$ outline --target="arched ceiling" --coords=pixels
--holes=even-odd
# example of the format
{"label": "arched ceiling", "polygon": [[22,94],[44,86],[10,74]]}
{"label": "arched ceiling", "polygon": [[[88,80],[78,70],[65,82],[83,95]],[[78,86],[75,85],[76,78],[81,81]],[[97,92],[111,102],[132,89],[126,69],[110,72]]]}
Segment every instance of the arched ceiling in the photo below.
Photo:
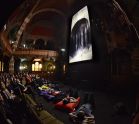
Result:
{"label": "arched ceiling", "polygon": [[[65,47],[66,44],[64,43],[59,43],[67,40],[63,38],[63,35],[66,35],[66,18],[68,14],[70,6],[74,0],[59,0],[61,1],[53,0],[49,1],[43,0],[28,0],[30,1],[26,0],[16,9],[10,17],[7,23],[7,30],[8,38],[10,38],[9,35],[15,37],[11,39],[8,40],[10,41],[12,40],[13,42],[9,42],[11,43],[16,42],[14,41],[13,40],[17,35],[17,34],[20,29],[16,30],[15,31],[16,27],[23,25],[23,24],[25,20],[28,16],[31,16],[28,22],[25,27],[21,36],[19,39],[18,43],[18,47],[30,49],[29,46],[32,46],[30,47],[34,49],[37,47],[33,46],[36,42],[36,40],[40,39],[44,40],[45,44],[46,45],[50,44],[50,46],[57,46],[57,48],[53,47],[56,49],[60,49],[64,47]],[[31,43],[27,41],[32,41],[32,45],[28,45]],[[63,46],[58,46],[61,44],[63,44]],[[47,46],[48,47],[44,47],[44,49],[49,47]]]}
{"label": "arched ceiling", "polygon": [[7,21],[8,19],[16,8],[20,5],[21,5],[24,0],[11,0],[13,1],[9,0],[1,0],[0,3],[0,19],[1,17],[0,22],[0,31],[4,25]]}
{"label": "arched ceiling", "polygon": [[[7,23],[8,18],[13,16],[17,12],[18,14],[17,10],[12,16],[12,14],[15,9],[21,7],[18,5],[25,4],[24,9],[24,11],[27,11],[26,7],[29,6],[31,7],[32,3],[36,2],[37,1],[39,0],[11,0],[13,1],[9,0],[1,0],[0,3],[0,15],[1,19],[0,24],[0,29],[2,28],[5,23],[6,21]],[[40,4],[39,5],[36,9],[37,10],[42,9],[40,8],[56,7],[57,9],[61,9],[65,14],[68,7],[69,9],[70,7],[73,3],[74,2],[76,1],[74,0],[41,0]],[[138,14],[139,8],[139,0],[115,0],[127,11],[128,11],[129,14],[128,15],[133,17],[135,20],[135,22],[137,22],[136,20],[139,20],[136,18],[139,18],[139,12]],[[110,1],[108,0],[88,0],[86,1],[91,1],[93,3],[94,1],[98,2],[96,1]],[[21,12],[20,14],[22,14]]]}
{"label": "arched ceiling", "polygon": [[[26,27],[25,32],[26,32],[30,33],[28,34],[33,33],[33,31],[37,28],[42,29],[41,31],[41,33],[43,29],[45,35],[45,31],[46,33],[47,31],[54,35],[59,28],[64,24],[65,24],[65,20],[66,21],[64,17],[59,14],[59,13],[52,11],[48,10],[50,11],[45,11],[37,14],[33,16],[28,25],[30,25]],[[40,32],[39,31],[34,33],[37,35],[37,33],[40,34]]]}
{"label": "arched ceiling", "polygon": [[54,35],[54,29],[51,27],[45,27],[41,25],[36,26],[38,25],[33,26],[33,27],[30,33],[29,34],[33,36],[40,36],[53,37]]}
{"label": "arched ceiling", "polygon": [[[61,48],[65,48],[66,44],[65,42],[66,40],[67,33],[67,21],[69,14],[71,10],[71,6],[75,3],[73,2],[79,3],[75,0],[13,0],[12,2],[7,0],[3,0],[5,1],[5,7],[2,2],[1,4],[0,2],[0,9],[3,14],[5,16],[2,23],[1,24],[2,26],[6,22],[7,30],[6,28],[7,34],[11,33],[10,36],[12,36],[16,35],[17,31],[16,29],[15,31],[15,27],[21,26],[25,20],[26,17],[31,13],[30,21],[29,19],[27,25],[25,28],[22,34],[20,39],[19,37],[19,42],[18,47],[23,48],[29,48],[30,45],[31,50],[32,49],[36,49],[36,41],[41,40],[45,49],[51,49],[56,50]],[[117,0],[119,3],[124,4],[123,6],[127,7],[127,11],[129,12],[129,15],[134,15],[130,17],[139,30],[139,12],[138,14],[139,6],[139,2],[136,0]],[[87,1],[91,1],[90,3],[94,1],[103,1],[105,0],[85,0]],[[11,11],[15,10],[14,9],[16,10],[11,15]],[[35,4],[36,6],[34,9]],[[109,0],[107,0],[104,1],[108,1]],[[27,46],[29,47],[25,47],[25,46]],[[43,49],[42,46],[41,49]],[[18,5],[21,4],[20,6]],[[10,11],[9,13],[8,10]]]}
{"label": "arched ceiling", "polygon": [[48,11],[43,11],[34,15],[31,19],[23,33],[22,40],[21,38],[19,45],[21,46],[19,47],[24,46],[22,45],[26,43],[24,42],[29,40],[27,39],[33,39],[33,41],[42,38],[40,39],[44,39],[45,42],[51,41],[52,42],[56,42],[51,44],[53,44],[53,46],[57,46],[61,47],[59,45],[60,43],[58,42],[63,42],[61,35],[59,33],[63,32],[64,33],[65,31],[63,27],[64,26],[66,26],[66,21],[64,16],[60,14],[56,11],[46,10]]}

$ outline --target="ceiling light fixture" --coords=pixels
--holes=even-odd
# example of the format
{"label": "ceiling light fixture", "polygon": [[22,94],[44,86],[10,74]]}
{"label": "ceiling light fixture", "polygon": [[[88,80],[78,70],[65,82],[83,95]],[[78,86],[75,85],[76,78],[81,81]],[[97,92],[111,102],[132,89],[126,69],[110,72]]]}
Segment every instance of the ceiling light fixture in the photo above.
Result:
{"label": "ceiling light fixture", "polygon": [[24,49],[26,46],[24,43],[23,45]]}
{"label": "ceiling light fixture", "polygon": [[60,50],[63,52],[67,51],[63,48]]}

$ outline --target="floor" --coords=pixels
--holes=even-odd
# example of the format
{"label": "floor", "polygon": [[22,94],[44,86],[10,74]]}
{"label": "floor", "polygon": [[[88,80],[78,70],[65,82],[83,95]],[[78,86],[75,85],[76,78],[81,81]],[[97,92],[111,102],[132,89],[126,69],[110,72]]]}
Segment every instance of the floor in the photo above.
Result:
{"label": "floor", "polygon": [[115,105],[114,101],[117,101],[116,97],[115,97],[111,95],[106,94],[102,92],[95,92],[96,100],[95,98],[96,102],[96,115],[95,113],[96,120],[96,124],[131,124],[132,120],[131,117],[132,117],[131,113],[130,113],[123,115],[119,115],[115,113],[114,105]]}
{"label": "floor", "polygon": [[[125,95],[121,95],[113,94],[108,93],[99,91],[94,91],[95,103],[96,101],[95,114],[96,124],[131,124],[132,120],[133,109],[134,109],[133,104],[134,100],[133,102],[132,96],[128,95],[125,97]],[[43,104],[44,108],[51,114],[55,117],[63,122],[65,123],[63,124],[71,124],[68,117],[68,113],[55,109],[53,103],[51,102],[46,101],[43,97],[39,96],[36,93],[35,99],[36,97],[37,102]],[[114,107],[114,105],[118,102],[122,102],[126,106],[127,112],[126,114],[116,114]],[[79,97],[80,95],[82,99],[84,93],[91,93],[92,91],[83,90],[79,89]],[[64,91],[65,90],[68,88],[73,88],[70,86],[62,86]],[[74,87],[73,89],[75,89]]]}

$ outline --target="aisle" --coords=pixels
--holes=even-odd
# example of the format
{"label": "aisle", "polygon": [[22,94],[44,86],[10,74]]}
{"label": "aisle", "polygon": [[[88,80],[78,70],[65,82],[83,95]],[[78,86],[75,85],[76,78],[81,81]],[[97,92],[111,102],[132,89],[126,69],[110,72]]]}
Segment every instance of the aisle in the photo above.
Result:
{"label": "aisle", "polygon": [[[45,110],[51,114],[53,116],[64,123],[65,124],[72,124],[72,123],[69,119],[68,112],[56,109],[54,106],[54,103],[50,101],[48,101],[43,97],[39,95],[38,94],[35,90],[34,93],[34,97],[35,101],[39,104],[42,104]],[[78,93],[81,98],[81,101],[79,106],[83,104],[83,98],[85,93],[87,93],[91,94],[91,92],[86,92],[79,90]],[[63,88],[61,90],[65,92],[69,89],[76,90],[77,90],[77,89],[67,86],[63,86],[63,85],[59,87]]]}

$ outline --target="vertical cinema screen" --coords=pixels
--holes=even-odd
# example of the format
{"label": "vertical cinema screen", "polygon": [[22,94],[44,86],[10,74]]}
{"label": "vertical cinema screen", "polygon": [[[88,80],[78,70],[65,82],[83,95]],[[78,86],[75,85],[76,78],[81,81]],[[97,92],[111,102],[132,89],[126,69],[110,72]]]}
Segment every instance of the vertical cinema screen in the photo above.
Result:
{"label": "vertical cinema screen", "polygon": [[70,43],[69,50],[69,63],[81,62],[82,61],[91,60],[93,55],[92,48],[91,35],[90,22],[89,18],[88,9],[86,5],[85,7],[80,10],[72,17],[71,28],[70,42],[69,45]]}

